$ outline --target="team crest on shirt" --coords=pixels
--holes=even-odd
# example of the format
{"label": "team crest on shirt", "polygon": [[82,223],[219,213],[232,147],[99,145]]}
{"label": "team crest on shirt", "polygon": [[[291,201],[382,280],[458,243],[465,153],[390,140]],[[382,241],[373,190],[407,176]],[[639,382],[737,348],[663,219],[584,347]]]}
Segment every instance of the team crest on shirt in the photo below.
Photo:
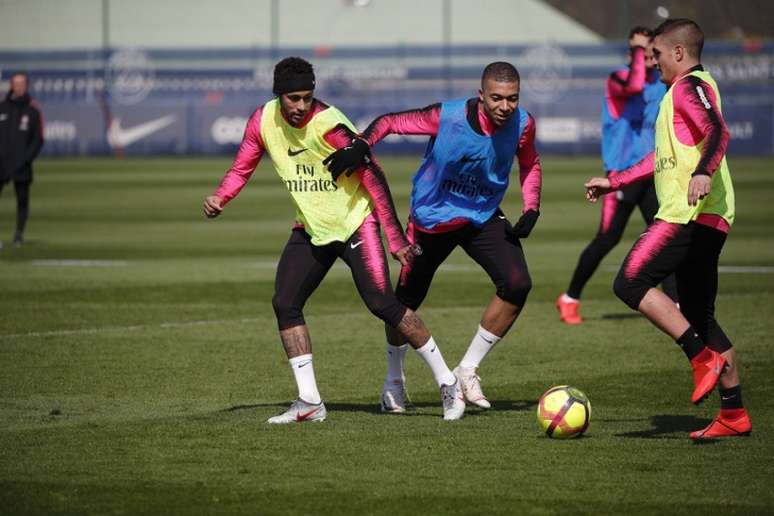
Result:
{"label": "team crest on shirt", "polygon": [[22,131],[28,131],[29,127],[29,115],[25,115],[27,114],[21,116],[19,130]]}

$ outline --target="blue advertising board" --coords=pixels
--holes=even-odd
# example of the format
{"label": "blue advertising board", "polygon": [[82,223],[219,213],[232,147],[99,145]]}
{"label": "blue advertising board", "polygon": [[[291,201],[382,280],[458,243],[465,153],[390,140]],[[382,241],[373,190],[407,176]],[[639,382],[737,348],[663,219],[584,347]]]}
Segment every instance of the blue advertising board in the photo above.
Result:
{"label": "blue advertising board", "polygon": [[[45,121],[46,155],[97,155],[104,154],[146,155],[231,154],[240,142],[247,119],[258,106],[271,98],[272,63],[286,55],[301,55],[314,63],[318,79],[317,97],[340,108],[361,129],[380,114],[425,106],[443,100],[477,95],[481,71],[490,61],[507,60],[516,65],[522,76],[521,105],[537,119],[537,146],[542,153],[598,154],[600,141],[600,114],[606,77],[612,69],[625,63],[626,49],[620,45],[560,46],[547,44],[531,46],[488,46],[356,48],[328,49],[323,53],[308,48],[271,50],[266,49],[182,50],[122,49],[83,51],[26,51],[0,52],[0,86],[4,87],[12,72],[23,70],[30,74],[31,93],[42,107]],[[774,44],[750,48],[735,44],[709,44],[705,48],[706,65],[718,82],[723,96],[724,114],[732,136],[730,152],[742,154],[774,154]],[[396,135],[379,144],[379,153],[422,152],[428,138]]]}

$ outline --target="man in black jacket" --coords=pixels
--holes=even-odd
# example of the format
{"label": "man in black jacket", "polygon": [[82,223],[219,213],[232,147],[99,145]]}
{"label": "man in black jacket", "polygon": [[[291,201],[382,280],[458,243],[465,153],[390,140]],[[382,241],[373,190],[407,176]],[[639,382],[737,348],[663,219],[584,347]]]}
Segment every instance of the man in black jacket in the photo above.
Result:
{"label": "man in black jacket", "polygon": [[17,246],[23,245],[23,234],[29,211],[29,193],[32,180],[32,161],[38,156],[43,144],[43,127],[41,111],[28,95],[28,76],[23,73],[16,73],[11,78],[11,87],[4,101],[0,103],[0,194],[7,183],[13,180],[17,199],[17,215],[14,242]]}

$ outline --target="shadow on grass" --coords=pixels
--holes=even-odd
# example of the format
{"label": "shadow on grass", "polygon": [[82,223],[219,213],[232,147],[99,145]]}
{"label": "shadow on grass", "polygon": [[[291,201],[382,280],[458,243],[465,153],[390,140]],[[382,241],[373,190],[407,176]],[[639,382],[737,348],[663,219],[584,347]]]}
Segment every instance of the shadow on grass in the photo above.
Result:
{"label": "shadow on grass", "polygon": [[607,320],[620,320],[633,319],[643,317],[639,312],[628,312],[626,313],[617,313],[603,314],[600,319]]}
{"label": "shadow on grass", "polygon": [[[355,403],[329,402],[325,401],[325,406],[329,411],[358,412],[370,414],[382,414],[379,403]],[[532,409],[537,406],[539,400],[489,400],[492,406],[490,410],[500,412],[514,411],[518,412]],[[439,409],[441,406],[440,402],[422,402],[410,403],[408,410],[401,416],[431,416],[436,417],[437,413],[422,412],[422,409]],[[291,404],[288,402],[273,402],[269,403],[246,404],[236,405],[223,409],[222,412],[235,412],[265,408],[286,408]],[[465,415],[479,415],[486,412],[469,405]]]}
{"label": "shadow on grass", "polygon": [[[698,418],[694,416],[676,415],[656,415],[648,418],[653,428],[645,430],[635,431],[615,434],[616,437],[653,439],[685,439],[688,433],[705,427],[710,423],[710,419]],[[670,435],[678,433],[686,435]],[[704,441],[707,442],[715,442],[713,441]]]}

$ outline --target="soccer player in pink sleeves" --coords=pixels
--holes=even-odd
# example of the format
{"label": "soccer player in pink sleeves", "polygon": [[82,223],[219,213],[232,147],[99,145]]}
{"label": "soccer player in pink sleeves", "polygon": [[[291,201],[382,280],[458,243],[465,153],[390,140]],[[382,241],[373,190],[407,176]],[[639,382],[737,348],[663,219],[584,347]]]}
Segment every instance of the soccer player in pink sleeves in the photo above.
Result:
{"label": "soccer player in pink sleeves", "polygon": [[[587,198],[593,202],[602,195],[653,176],[659,203],[656,220],[636,242],[623,263],[614,284],[614,291],[628,306],[643,313],[652,323],[675,340],[690,362],[693,371],[694,387],[692,402],[698,404],[718,385],[721,408],[716,418],[705,428],[691,433],[690,437],[696,440],[749,435],[752,429],[750,417],[743,404],[735,348],[715,318],[715,303],[718,287],[718,262],[720,253],[734,220],[735,206],[733,185],[725,156],[729,135],[722,113],[720,93],[714,80],[700,63],[704,37],[699,25],[689,19],[672,19],[663,23],[655,31],[653,52],[664,81],[669,87],[661,103],[656,123],[655,150],[634,166],[609,178],[591,178],[586,184]],[[680,303],[679,308],[655,286],[670,273],[675,273]]]}
{"label": "soccer player in pink sleeves", "polygon": [[[494,62],[484,69],[478,96],[435,104],[424,108],[379,116],[350,146],[331,155],[327,161],[334,175],[350,169],[368,157],[369,147],[391,133],[431,136],[423,159],[413,179],[408,234],[409,241],[420,245],[423,252],[411,262],[403,265],[396,294],[401,303],[416,311],[427,295],[435,272],[458,245],[484,269],[494,283],[495,292],[484,313],[465,354],[454,371],[461,384],[466,401],[486,410],[491,407],[482,390],[478,370],[482,361],[514,324],[524,306],[532,284],[520,239],[528,237],[538,219],[542,176],[539,157],[534,147],[535,121],[529,113],[519,106],[520,78],[515,66],[505,62]],[[381,407],[384,412],[405,412],[407,399],[403,369],[406,335],[389,322],[386,326],[388,369],[382,392]],[[517,159],[523,202],[520,219],[512,226],[500,207],[511,178],[511,169]]]}
{"label": "soccer player in pink sleeves", "polygon": [[[602,156],[604,168],[608,176],[613,175],[640,161],[654,149],[655,123],[660,102],[667,90],[656,67],[652,52],[652,30],[639,26],[631,29],[629,36],[630,64],[611,73],[606,82],[606,94],[602,109]],[[614,195],[606,196],[602,205],[601,218],[596,235],[582,252],[566,292],[560,295],[556,302],[561,322],[572,325],[581,324],[580,306],[581,292],[603,259],[620,241],[632,212],[638,208],[647,225],[651,225],[658,206],[653,180],[649,179],[623,188]],[[676,302],[677,296],[674,275],[669,275],[663,282],[664,291]]]}
{"label": "soccer player in pink sleeves", "polygon": [[317,387],[312,360],[311,340],[303,313],[305,302],[321,282],[338,257],[349,266],[358,292],[371,312],[402,333],[430,368],[441,391],[444,419],[455,420],[462,417],[465,407],[458,381],[446,364],[437,345],[420,318],[397,300],[392,288],[378,225],[384,225],[391,252],[405,265],[414,257],[411,248],[396,217],[389,191],[378,164],[374,160],[350,177],[335,178],[322,167],[322,160],[336,149],[348,145],[354,135],[354,127],[340,111],[314,97],[315,77],[312,65],[303,59],[292,57],[281,61],[275,66],[273,92],[277,97],[256,110],[249,119],[240,148],[233,163],[214,194],[205,199],[203,211],[210,218],[219,216],[226,205],[242,190],[264,153],[269,155],[296,208],[296,222],[277,266],[273,304],[278,323],[280,336],[298,387],[298,397],[287,411],[267,421],[273,424],[326,420],[327,412]]}

